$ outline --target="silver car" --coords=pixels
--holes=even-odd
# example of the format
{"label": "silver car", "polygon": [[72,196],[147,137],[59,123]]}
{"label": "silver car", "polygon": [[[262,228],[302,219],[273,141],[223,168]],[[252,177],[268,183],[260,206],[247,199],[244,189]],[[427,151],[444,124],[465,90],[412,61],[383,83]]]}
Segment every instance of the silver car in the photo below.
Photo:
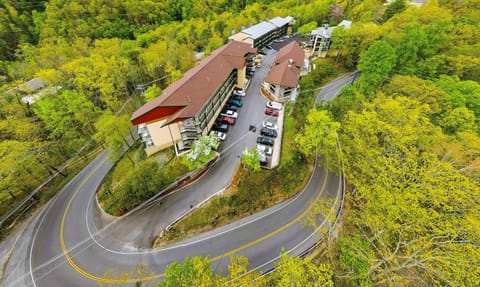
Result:
{"label": "silver car", "polygon": [[218,131],[212,131],[211,130],[210,135],[214,135],[218,136],[220,140],[224,141],[226,138],[226,134],[222,132]]}
{"label": "silver car", "polygon": [[263,121],[262,126],[265,128],[274,129],[272,130],[277,130],[278,128],[279,127],[275,124],[271,122],[267,121]]}

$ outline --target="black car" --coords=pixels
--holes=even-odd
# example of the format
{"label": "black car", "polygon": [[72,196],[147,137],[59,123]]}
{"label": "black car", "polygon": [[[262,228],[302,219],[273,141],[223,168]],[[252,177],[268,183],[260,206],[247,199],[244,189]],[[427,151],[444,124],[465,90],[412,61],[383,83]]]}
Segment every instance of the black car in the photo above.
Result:
{"label": "black car", "polygon": [[277,137],[277,132],[275,130],[264,127],[264,128],[261,129],[260,132],[261,135],[275,138]]}
{"label": "black car", "polygon": [[264,137],[257,137],[256,142],[260,144],[271,146],[275,145],[274,144],[274,140],[270,138]]}
{"label": "black car", "polygon": [[260,165],[262,166],[266,166],[268,163],[268,161],[266,160],[259,160]]}
{"label": "black car", "polygon": [[237,111],[237,106],[235,105],[229,105],[228,110],[231,110],[235,112]]}
{"label": "black car", "polygon": [[227,132],[229,127],[229,125],[225,124],[215,124],[212,128],[212,130],[223,132]]}

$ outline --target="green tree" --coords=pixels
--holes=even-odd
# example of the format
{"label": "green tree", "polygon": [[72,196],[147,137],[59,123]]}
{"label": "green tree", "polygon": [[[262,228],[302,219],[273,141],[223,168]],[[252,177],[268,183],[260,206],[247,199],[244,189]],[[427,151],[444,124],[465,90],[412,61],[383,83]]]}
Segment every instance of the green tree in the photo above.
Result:
{"label": "green tree", "polygon": [[261,168],[259,160],[259,156],[258,152],[256,148],[254,148],[249,150],[245,149],[242,153],[241,161],[246,168],[253,171],[259,171]]}
{"label": "green tree", "polygon": [[339,26],[334,29],[331,37],[332,39],[330,47],[331,50],[336,50],[336,62],[338,61],[340,57],[342,57],[343,54],[345,49],[346,49],[345,45],[347,38],[347,31],[343,26]]}
{"label": "green tree", "polygon": [[208,258],[196,256],[192,258],[185,258],[183,265],[176,262],[170,264],[165,272],[165,280],[159,283],[157,287],[181,287],[200,286],[205,287],[212,286],[216,286],[215,282],[217,277],[214,273],[210,265]]}
{"label": "green tree", "polygon": [[107,40],[96,40],[94,48],[88,57],[79,57],[65,64],[61,68],[69,80],[69,86],[73,87],[79,92],[87,96],[92,103],[101,108],[107,107],[113,111],[118,110],[123,102],[129,95],[127,88],[126,90],[128,80],[130,80],[129,65],[128,59],[121,57],[120,53],[121,49],[119,39],[109,39]]}
{"label": "green tree", "polygon": [[441,284],[475,286],[475,266],[471,264],[471,258],[480,258],[480,251],[474,244],[480,234],[477,227],[472,227],[470,221],[480,215],[473,205],[480,191],[474,182],[460,173],[447,161],[440,161],[431,148],[445,141],[446,137],[428,120],[428,108],[414,100],[398,97],[393,99],[380,96],[359,112],[348,112],[339,133],[345,164],[345,174],[351,184],[356,185],[355,193],[349,194],[351,205],[349,221],[356,233],[345,238],[349,246],[341,245],[340,261],[345,275],[352,284],[393,284],[414,285],[420,282],[429,282],[434,285]]}
{"label": "green tree", "polygon": [[267,286],[267,282],[266,278],[257,272],[248,269],[248,260],[246,257],[238,256],[232,256],[230,259],[230,263],[228,267],[228,277],[222,277],[221,286],[234,287],[256,287]]}
{"label": "green tree", "polygon": [[361,71],[360,83],[360,87],[364,92],[371,93],[382,84],[382,83],[389,75],[396,63],[396,58],[394,49],[389,44],[382,40],[377,40],[368,49],[368,50],[361,54],[359,63],[358,64],[358,70]]}
{"label": "green tree", "polygon": [[29,115],[29,107],[25,104],[23,102],[19,103],[17,101],[7,102],[6,101],[0,104],[0,139],[3,140],[11,139],[12,140],[27,141],[35,139],[45,140],[45,132],[42,124],[37,118]]}
{"label": "green tree", "polygon": [[365,99],[364,95],[358,91],[357,85],[350,85],[343,88],[342,89],[337,97],[331,101],[327,103],[327,109],[332,113],[334,120],[342,120],[345,115],[348,111],[360,111],[362,104]]}
{"label": "green tree", "polygon": [[[345,32],[346,34],[342,47],[341,52],[344,58],[344,63],[347,68],[352,68],[356,66],[359,60],[361,53],[367,50],[372,43],[380,37],[382,32],[382,28],[378,26],[371,23],[353,23],[351,27]],[[335,40],[332,35],[332,45],[336,45]]]}
{"label": "green tree", "polygon": [[433,147],[433,151],[438,155],[439,159],[449,163],[460,172],[471,179],[478,181],[480,178],[480,147],[477,143],[480,141],[480,137],[476,133],[462,132],[457,132],[455,140],[447,142],[441,142]]}
{"label": "green tree", "polygon": [[298,28],[298,32],[300,32],[302,36],[304,36],[308,34],[313,30],[317,28],[318,26],[317,22],[313,21],[308,23],[307,23]]}
{"label": "green tree", "polygon": [[62,139],[71,153],[75,152],[86,142],[87,138],[93,135],[95,131],[94,123],[99,111],[94,107],[92,103],[88,101],[84,95],[70,90],[63,90],[55,94],[44,97],[33,105],[33,110],[43,122],[49,133],[49,138],[57,140]]}
{"label": "green tree", "polygon": [[346,236],[340,237],[338,250],[339,248],[338,262],[340,269],[348,275],[350,284],[360,286],[372,286],[374,285],[369,275],[371,261],[375,259],[375,254],[369,242],[361,237],[357,232]]}
{"label": "green tree", "polygon": [[163,189],[167,183],[167,180],[159,167],[159,163],[154,160],[147,160],[141,162],[137,165],[127,174],[125,176],[124,180],[113,190],[113,200],[106,206],[106,210],[112,214],[120,215],[132,209],[150,198]]}
{"label": "green tree", "polygon": [[416,100],[422,104],[427,104],[429,108],[429,113],[433,116],[441,113],[448,108],[445,103],[445,99],[449,97],[444,91],[431,83],[415,76],[394,75],[389,83],[383,86],[382,90],[386,95],[394,97],[401,96]]}
{"label": "green tree", "polygon": [[395,15],[396,14],[403,12],[406,8],[407,7],[405,1],[406,0],[395,0],[389,4],[382,17],[382,21],[385,22]]}
{"label": "green tree", "polygon": [[338,161],[337,152],[337,141],[338,135],[337,131],[340,127],[340,124],[331,118],[326,110],[311,109],[309,113],[304,127],[301,132],[295,137],[295,141],[298,146],[300,151],[307,155],[325,155],[327,163],[332,164]]}
{"label": "green tree", "polygon": [[[417,70],[419,67],[418,62],[420,59],[419,54],[423,47],[427,45],[427,38],[424,32],[419,25],[416,25],[408,27],[404,30],[404,34],[395,50],[395,53],[397,57],[397,69],[399,73],[404,74],[416,74]],[[404,2],[402,1],[395,1],[398,2]]]}
{"label": "green tree", "polygon": [[30,141],[4,140],[0,142],[0,192],[2,196],[6,195],[14,199],[23,197],[30,192],[47,178],[49,174],[48,159],[44,143],[35,141]]}
{"label": "green tree", "polygon": [[465,107],[459,107],[461,108],[456,108],[450,111],[440,120],[440,124],[444,129],[447,134],[453,134],[459,132],[475,132],[478,128],[475,122],[475,114],[470,110]]}
{"label": "green tree", "polygon": [[150,101],[155,98],[161,95],[162,93],[162,89],[156,85],[155,84],[147,88],[144,95],[146,101]]}
{"label": "green tree", "polygon": [[293,257],[284,252],[280,256],[280,260],[275,263],[275,271],[272,277],[272,286],[287,287],[293,286],[297,287],[310,286],[328,286],[333,287],[333,279],[332,281],[333,272],[330,265],[326,264],[314,264],[310,258],[303,259],[299,257]]}
{"label": "green tree", "polygon": [[194,170],[196,168],[200,167],[207,162],[213,158],[217,154],[213,150],[217,149],[219,144],[219,137],[216,135],[206,135],[195,141],[192,145],[190,151],[186,155],[182,156],[182,161],[190,170]]}
{"label": "green tree", "polygon": [[26,43],[34,43],[37,39],[35,28],[33,21],[32,13],[43,10],[43,3],[40,2],[35,5],[31,5],[26,1],[10,0],[12,1],[2,1],[0,8],[0,61],[5,60],[15,60],[15,51],[19,44]]}
{"label": "green tree", "polygon": [[[106,144],[111,150],[110,157],[115,161],[122,155],[127,148],[130,148],[135,139],[131,131],[131,123],[128,115],[121,115],[117,116],[109,111],[105,111],[98,119],[95,124],[96,132],[93,136],[94,139],[101,144]],[[134,160],[126,154],[126,155],[130,160],[133,166],[135,164]]]}
{"label": "green tree", "polygon": [[480,116],[480,84],[474,81],[461,81],[459,78],[442,75],[438,80],[434,81],[434,85],[440,88],[445,91],[449,95],[445,97],[449,104],[454,107],[466,107],[474,112],[478,119]]}

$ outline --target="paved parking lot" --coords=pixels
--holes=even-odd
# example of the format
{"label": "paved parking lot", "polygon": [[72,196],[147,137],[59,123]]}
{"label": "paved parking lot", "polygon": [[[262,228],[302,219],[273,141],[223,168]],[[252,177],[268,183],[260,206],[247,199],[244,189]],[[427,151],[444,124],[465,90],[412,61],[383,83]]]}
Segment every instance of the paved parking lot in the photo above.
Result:
{"label": "paved parking lot", "polygon": [[[260,134],[260,130],[262,127],[262,122],[265,120],[275,123],[279,126],[278,134],[273,149],[273,155],[268,157],[268,167],[272,166],[272,163],[276,163],[274,166],[278,165],[280,154],[281,130],[280,125],[284,121],[279,119],[283,114],[283,109],[278,118],[264,114],[267,99],[261,95],[261,86],[269,71],[273,63],[277,51],[273,49],[265,49],[266,55],[262,55],[261,67],[257,68],[246,89],[246,96],[242,98],[243,106],[237,109],[238,115],[238,119],[235,125],[231,126],[227,134],[227,138],[222,144],[220,148],[220,153],[225,155],[234,153],[236,157],[240,157],[242,153],[246,148],[251,149],[257,146],[256,139]],[[249,126],[256,126],[256,131],[249,130]]]}

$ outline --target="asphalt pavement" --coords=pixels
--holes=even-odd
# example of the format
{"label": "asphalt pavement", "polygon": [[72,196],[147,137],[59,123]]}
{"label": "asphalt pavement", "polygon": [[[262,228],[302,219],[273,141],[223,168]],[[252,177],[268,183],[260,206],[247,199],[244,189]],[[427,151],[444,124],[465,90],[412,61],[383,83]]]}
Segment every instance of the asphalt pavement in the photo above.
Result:
{"label": "asphalt pavement", "polygon": [[[181,262],[183,258],[198,255],[212,257],[212,266],[219,271],[226,270],[230,255],[239,254],[249,257],[250,267],[269,271],[282,248],[297,256],[318,240],[313,229],[304,226],[303,221],[313,203],[319,197],[339,202],[341,194],[341,179],[332,174],[327,173],[320,167],[316,168],[307,187],[297,196],[279,205],[226,226],[164,248],[153,250],[149,249],[152,240],[165,226],[189,209],[228,185],[243,150],[255,146],[255,138],[259,135],[248,130],[249,125],[260,126],[264,118],[263,111],[266,100],[260,95],[260,86],[268,70],[269,60],[273,60],[275,51],[267,50],[271,57],[264,57],[264,62],[250,83],[243,106],[239,111],[239,122],[229,131],[228,138],[223,144],[221,158],[209,173],[194,183],[174,193],[154,201],[144,208],[105,226],[97,218],[99,212],[95,208],[94,195],[103,178],[112,166],[105,151],[76,176],[48,205],[27,230],[18,244],[7,267],[13,276],[4,276],[1,286],[98,286],[99,282],[116,284],[121,272],[130,272],[140,262],[146,262],[151,275],[148,279],[160,280],[163,272],[168,264],[175,261]],[[328,99],[342,84],[333,84],[320,96]],[[346,78],[340,78],[343,84],[347,83]]]}

